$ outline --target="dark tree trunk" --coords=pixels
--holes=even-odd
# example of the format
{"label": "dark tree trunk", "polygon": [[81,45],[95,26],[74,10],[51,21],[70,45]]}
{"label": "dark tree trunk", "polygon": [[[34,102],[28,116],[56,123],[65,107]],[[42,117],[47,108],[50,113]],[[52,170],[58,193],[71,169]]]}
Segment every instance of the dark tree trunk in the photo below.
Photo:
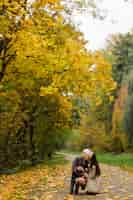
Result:
{"label": "dark tree trunk", "polygon": [[4,156],[3,154],[4,158],[5,163],[7,163],[8,165],[9,159],[9,144],[10,132],[8,131],[7,133],[5,142],[4,147]]}
{"label": "dark tree trunk", "polygon": [[34,120],[35,116],[34,115],[36,111],[37,107],[36,105],[33,109],[33,110],[30,117],[29,124],[29,140],[30,144],[31,156],[31,161],[33,165],[36,159],[35,156],[35,151],[36,153],[35,149],[34,136],[34,127],[33,123],[34,125]]}
{"label": "dark tree trunk", "polygon": [[32,124],[30,124],[29,127],[29,134],[30,144],[31,156],[31,160],[32,164],[34,164],[35,158],[35,145],[33,140],[34,134],[34,128]]}
{"label": "dark tree trunk", "polygon": [[48,154],[48,158],[51,159],[52,159],[52,152],[49,152]]}

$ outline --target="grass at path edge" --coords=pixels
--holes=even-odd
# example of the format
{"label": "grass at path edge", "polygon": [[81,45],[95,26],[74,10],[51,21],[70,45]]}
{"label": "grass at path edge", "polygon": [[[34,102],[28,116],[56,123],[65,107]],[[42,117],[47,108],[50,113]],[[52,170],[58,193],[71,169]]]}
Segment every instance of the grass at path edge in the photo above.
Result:
{"label": "grass at path edge", "polygon": [[131,171],[133,171],[133,154],[129,153],[116,154],[106,153],[99,153],[98,152],[97,157],[99,161],[99,162],[115,166],[119,166],[124,169]]}
{"label": "grass at path edge", "polygon": [[[129,171],[132,171],[133,173],[133,153],[123,153],[119,154],[107,153],[103,153],[97,152],[96,155],[99,162],[102,163],[114,166],[118,166]],[[79,152],[73,152],[65,150],[64,153],[71,154],[77,156],[79,155],[80,157],[81,153]]]}

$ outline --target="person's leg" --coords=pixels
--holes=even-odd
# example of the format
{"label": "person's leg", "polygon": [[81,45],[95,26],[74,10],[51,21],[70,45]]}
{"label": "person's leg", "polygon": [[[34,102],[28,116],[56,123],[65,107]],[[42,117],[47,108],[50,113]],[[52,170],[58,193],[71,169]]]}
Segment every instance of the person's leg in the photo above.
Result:
{"label": "person's leg", "polygon": [[84,190],[85,190],[86,186],[87,185],[81,185],[81,189]]}
{"label": "person's leg", "polygon": [[80,185],[77,183],[75,185],[75,192],[74,192],[76,196],[78,194]]}
{"label": "person's leg", "polygon": [[82,182],[81,189],[84,190],[85,190],[87,185],[88,179],[88,174],[86,172],[83,177],[84,181]]}
{"label": "person's leg", "polygon": [[84,177],[78,177],[75,182],[76,182],[75,185],[75,194],[78,194],[79,190],[79,187],[82,187],[80,188],[84,190],[86,185],[85,186],[85,181]]}
{"label": "person's leg", "polygon": [[75,180],[76,178],[73,174],[71,178],[70,189],[70,194],[73,194],[74,192]]}

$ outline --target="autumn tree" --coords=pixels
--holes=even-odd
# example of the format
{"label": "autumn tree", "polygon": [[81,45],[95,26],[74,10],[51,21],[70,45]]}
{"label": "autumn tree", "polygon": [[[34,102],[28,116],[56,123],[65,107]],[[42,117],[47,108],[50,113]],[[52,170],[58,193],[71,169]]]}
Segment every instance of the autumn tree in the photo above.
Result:
{"label": "autumn tree", "polygon": [[133,62],[133,54],[132,50],[133,42],[133,34],[132,32],[128,32],[130,33],[124,34],[113,35],[108,41],[108,45],[107,49],[110,53],[110,56],[111,54],[113,58],[112,61],[113,77],[117,82],[119,86],[121,85],[124,80],[126,80],[126,78],[130,72],[133,68],[132,64]]}
{"label": "autumn tree", "polygon": [[98,106],[102,103],[102,99],[103,93],[108,99],[112,99],[112,92],[116,86],[111,76],[111,66],[104,58],[100,52],[92,53],[87,51],[85,47],[85,42],[83,36],[80,32],[76,31],[74,27],[66,22],[62,15],[62,7],[59,2],[53,0],[43,1],[34,1],[33,3],[26,1],[16,1],[10,2],[9,0],[0,3],[1,15],[1,40],[0,59],[1,57],[0,70],[0,121],[1,125],[0,130],[0,159],[4,167],[12,166],[16,166],[23,160],[29,160],[33,163],[44,158],[54,152],[66,138],[67,129],[72,128],[73,122],[73,110],[79,109],[73,104],[74,99],[80,98],[83,102],[87,98],[91,99],[90,104]]}
{"label": "autumn tree", "polygon": [[113,117],[112,126],[113,128],[112,133],[115,134],[126,132],[130,143],[132,135],[129,128],[129,121],[132,120],[130,109],[132,110],[131,107],[131,102],[132,90],[131,90],[133,63],[133,53],[132,49],[133,45],[133,35],[132,31],[126,34],[120,34],[112,36],[110,40],[109,41],[107,50],[109,51],[109,56],[113,57],[112,58],[113,77],[116,81],[118,86],[116,94],[116,98],[113,111]]}

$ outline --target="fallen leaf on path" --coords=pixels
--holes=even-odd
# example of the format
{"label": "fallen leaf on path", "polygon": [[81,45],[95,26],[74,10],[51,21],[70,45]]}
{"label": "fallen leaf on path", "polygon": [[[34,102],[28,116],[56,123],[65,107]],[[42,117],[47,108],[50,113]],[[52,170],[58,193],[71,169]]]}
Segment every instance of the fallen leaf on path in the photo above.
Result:
{"label": "fallen leaf on path", "polygon": [[120,200],[120,196],[117,195],[113,197],[115,200]]}
{"label": "fallen leaf on path", "polygon": [[105,200],[114,200],[112,198],[108,198]]}
{"label": "fallen leaf on path", "polygon": [[72,195],[68,195],[67,198],[66,196],[64,200],[74,200],[74,197]]}
{"label": "fallen leaf on path", "polygon": [[41,199],[44,200],[51,200],[53,197],[53,195],[48,195],[43,198]]}
{"label": "fallen leaf on path", "polygon": [[104,188],[103,193],[108,193],[109,191],[109,189],[105,189]]}

